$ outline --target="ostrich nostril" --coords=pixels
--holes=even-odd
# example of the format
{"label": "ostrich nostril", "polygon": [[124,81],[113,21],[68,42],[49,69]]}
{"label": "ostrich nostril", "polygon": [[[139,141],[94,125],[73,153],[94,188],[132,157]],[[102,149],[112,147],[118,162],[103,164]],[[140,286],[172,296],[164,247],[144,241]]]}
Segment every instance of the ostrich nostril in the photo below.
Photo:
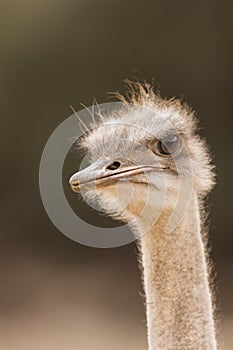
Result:
{"label": "ostrich nostril", "polygon": [[119,168],[121,164],[119,161],[114,161],[114,162],[110,164],[110,165],[106,167],[106,169],[111,170],[115,170]]}

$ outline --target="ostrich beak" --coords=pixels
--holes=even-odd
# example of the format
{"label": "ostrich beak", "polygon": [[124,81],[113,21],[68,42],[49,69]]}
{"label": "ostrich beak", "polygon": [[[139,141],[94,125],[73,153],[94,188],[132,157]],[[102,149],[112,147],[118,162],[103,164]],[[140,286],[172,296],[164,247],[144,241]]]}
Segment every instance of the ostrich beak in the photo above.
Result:
{"label": "ostrich beak", "polygon": [[80,192],[81,189],[87,190],[90,189],[95,189],[96,187],[105,186],[115,183],[119,180],[124,180],[124,178],[134,175],[142,174],[146,171],[159,170],[167,169],[160,165],[156,166],[150,165],[144,165],[128,164],[130,163],[122,160],[110,162],[105,159],[101,159],[91,165],[80,171],[72,175],[69,181],[71,188],[74,192]]}
{"label": "ostrich beak", "polygon": [[106,164],[106,160],[98,160],[98,161],[89,166],[82,170],[73,174],[69,180],[69,183],[71,187],[74,192],[80,192],[80,187],[82,186],[86,188],[87,187],[89,188],[95,186],[95,184],[96,180],[103,177],[105,173],[104,168],[105,170]]}

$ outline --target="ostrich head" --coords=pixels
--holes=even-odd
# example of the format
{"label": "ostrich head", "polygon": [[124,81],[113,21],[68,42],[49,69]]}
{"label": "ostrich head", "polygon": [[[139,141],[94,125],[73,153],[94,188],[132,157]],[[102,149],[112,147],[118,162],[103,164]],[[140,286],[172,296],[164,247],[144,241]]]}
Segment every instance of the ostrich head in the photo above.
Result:
{"label": "ostrich head", "polygon": [[178,99],[166,100],[155,94],[150,86],[136,83],[130,85],[128,97],[118,96],[122,103],[122,107],[108,116],[104,116],[101,124],[94,128],[83,138],[82,143],[90,157],[91,165],[73,175],[70,179],[70,184],[73,191],[80,192],[90,201],[97,200],[107,213],[117,219],[123,220],[138,227],[146,222],[153,223],[164,213],[171,213],[174,208],[175,203],[180,202],[179,210],[185,210],[184,202],[188,200],[186,197],[195,191],[199,197],[209,191],[213,183],[213,173],[205,143],[196,133],[196,120],[193,113],[186,105],[182,105]]}

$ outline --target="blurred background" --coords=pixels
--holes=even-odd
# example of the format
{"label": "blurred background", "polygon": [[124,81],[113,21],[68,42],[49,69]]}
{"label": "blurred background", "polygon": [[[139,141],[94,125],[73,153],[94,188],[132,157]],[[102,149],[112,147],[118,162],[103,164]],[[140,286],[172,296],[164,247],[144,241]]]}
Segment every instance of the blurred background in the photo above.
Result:
{"label": "blurred background", "polygon": [[143,1],[103,0],[40,0],[2,0],[0,19],[1,55],[0,59],[1,89],[1,172],[0,195],[1,234],[0,273],[1,282],[0,295],[0,349],[5,350],[72,350],[76,349],[146,350],[146,337],[145,318],[140,277],[136,259],[136,249],[134,244],[112,249],[96,249],[80,245],[61,234],[50,221],[41,202],[38,183],[38,171],[41,154],[47,140],[54,129],[72,113],[68,106],[73,105],[78,111],[81,102],[90,106],[94,97],[100,103],[109,101],[106,92],[116,90],[124,91],[123,79],[136,77],[150,81],[153,77],[163,96],[183,97],[198,113],[201,129],[211,147],[218,173],[218,184],[208,199],[207,205],[210,210],[210,237],[213,248],[211,255],[216,266],[216,290],[220,319],[219,332],[221,340],[227,350],[233,349],[233,290],[232,269],[233,265],[231,197],[232,193],[232,55],[231,1],[195,0],[187,1],[147,0]]}

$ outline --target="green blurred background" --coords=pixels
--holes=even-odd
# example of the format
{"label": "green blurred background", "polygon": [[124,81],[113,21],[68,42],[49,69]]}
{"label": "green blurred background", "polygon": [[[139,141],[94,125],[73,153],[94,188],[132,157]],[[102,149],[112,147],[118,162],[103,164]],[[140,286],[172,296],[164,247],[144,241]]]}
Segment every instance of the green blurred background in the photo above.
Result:
{"label": "green blurred background", "polygon": [[153,77],[163,96],[183,97],[198,112],[202,134],[206,136],[213,153],[218,172],[218,184],[208,200],[208,207],[211,211],[210,236],[213,248],[212,253],[216,267],[216,280],[220,319],[219,331],[221,340],[229,350],[233,348],[233,314],[232,295],[233,291],[232,270],[233,263],[231,198],[232,192],[232,36],[232,7],[230,1],[180,1],[155,0],[151,1],[95,0],[40,0],[9,0],[1,2],[0,24],[1,52],[0,62],[1,86],[1,182],[0,192],[1,238],[0,340],[0,348],[4,350],[36,350],[85,349],[138,350],[146,349],[146,334],[144,309],[134,244],[114,249],[96,249],[83,246],[68,239],[57,230],[50,221],[42,205],[39,193],[38,178],[39,162],[43,148],[52,131],[66,118],[72,114],[68,106],[72,104],[78,110],[81,102],[89,106],[94,96],[100,104],[109,100],[106,92],[116,90],[124,91],[123,79],[135,77],[151,81]]}

